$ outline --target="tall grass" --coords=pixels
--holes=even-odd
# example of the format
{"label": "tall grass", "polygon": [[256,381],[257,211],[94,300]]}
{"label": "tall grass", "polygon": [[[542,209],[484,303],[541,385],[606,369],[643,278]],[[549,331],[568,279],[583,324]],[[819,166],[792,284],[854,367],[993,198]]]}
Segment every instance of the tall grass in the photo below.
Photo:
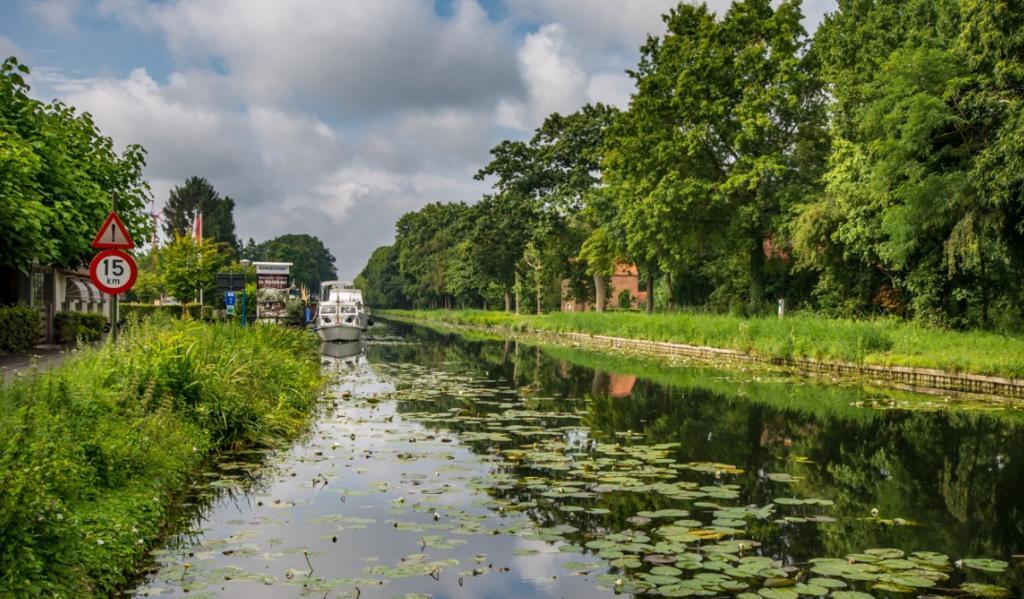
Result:
{"label": "tall grass", "polygon": [[1024,378],[1024,337],[977,331],[961,332],[926,328],[896,320],[876,320],[858,321],[797,314],[784,318],[747,318],[699,313],[646,314],[626,312],[553,313],[540,316],[478,311],[390,311],[396,317],[502,329],[586,333],[658,341],[665,341],[731,349],[771,358],[805,358],[846,361],[864,364],[934,368],[950,371]]}
{"label": "tall grass", "polygon": [[228,447],[270,445],[301,430],[322,384],[316,340],[306,333],[275,327],[256,327],[245,330],[229,325],[207,325],[163,319],[137,324],[117,343],[79,351],[60,367],[0,390],[0,596],[106,596],[124,582],[164,524],[171,497],[179,493],[209,453]]}

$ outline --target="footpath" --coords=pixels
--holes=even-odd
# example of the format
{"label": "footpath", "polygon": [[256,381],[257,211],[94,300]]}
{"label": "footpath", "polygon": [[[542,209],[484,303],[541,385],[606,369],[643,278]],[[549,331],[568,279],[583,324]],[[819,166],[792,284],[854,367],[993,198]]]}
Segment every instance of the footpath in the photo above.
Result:
{"label": "footpath", "polygon": [[0,375],[2,375],[2,385],[5,386],[19,376],[25,376],[35,371],[46,371],[60,364],[69,354],[72,348],[62,345],[40,345],[25,353],[0,354]]}

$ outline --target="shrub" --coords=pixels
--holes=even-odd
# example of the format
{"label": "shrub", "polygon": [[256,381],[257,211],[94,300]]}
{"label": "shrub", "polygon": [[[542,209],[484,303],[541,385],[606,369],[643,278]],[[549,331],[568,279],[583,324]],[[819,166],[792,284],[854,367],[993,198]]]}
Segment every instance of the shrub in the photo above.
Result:
{"label": "shrub", "polygon": [[75,343],[79,341],[89,342],[98,340],[108,325],[108,321],[105,315],[96,313],[60,312],[55,315],[54,324],[57,341],[61,343]]}
{"label": "shrub", "polygon": [[630,309],[632,306],[632,300],[630,292],[628,289],[624,289],[619,293],[618,298],[618,307],[621,309]]}
{"label": "shrub", "polygon": [[214,320],[214,309],[210,306],[202,306],[197,303],[192,303],[183,305],[160,305],[137,303],[123,303],[119,305],[120,320],[141,320],[157,314],[165,314],[172,317],[181,318],[185,315],[189,318],[195,320]]}
{"label": "shrub", "polygon": [[13,306],[0,306],[0,353],[16,351],[25,351],[32,348],[40,334],[40,316],[38,311],[26,305],[21,304]]}

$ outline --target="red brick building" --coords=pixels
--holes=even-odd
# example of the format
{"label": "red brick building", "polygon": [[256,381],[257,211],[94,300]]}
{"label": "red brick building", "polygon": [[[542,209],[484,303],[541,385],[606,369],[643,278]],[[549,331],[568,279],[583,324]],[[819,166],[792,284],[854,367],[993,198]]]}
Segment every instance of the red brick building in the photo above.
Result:
{"label": "red brick building", "polygon": [[[615,266],[614,274],[609,279],[609,283],[607,287],[607,301],[606,306],[611,309],[637,309],[646,302],[646,291],[640,288],[639,274],[636,265],[620,263]],[[569,284],[568,280],[563,280],[561,288],[562,296],[561,308],[562,312],[589,311],[593,309],[589,302],[583,302],[567,299]],[[629,305],[619,305],[624,290],[629,292]]]}

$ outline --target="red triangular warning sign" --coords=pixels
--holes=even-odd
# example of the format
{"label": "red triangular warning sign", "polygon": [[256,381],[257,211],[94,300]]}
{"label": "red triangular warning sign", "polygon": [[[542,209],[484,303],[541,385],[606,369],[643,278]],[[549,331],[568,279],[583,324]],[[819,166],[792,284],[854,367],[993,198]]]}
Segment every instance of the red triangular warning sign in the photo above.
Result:
{"label": "red triangular warning sign", "polygon": [[130,249],[135,247],[131,237],[120,218],[116,212],[110,212],[92,242],[92,247],[99,249]]}

